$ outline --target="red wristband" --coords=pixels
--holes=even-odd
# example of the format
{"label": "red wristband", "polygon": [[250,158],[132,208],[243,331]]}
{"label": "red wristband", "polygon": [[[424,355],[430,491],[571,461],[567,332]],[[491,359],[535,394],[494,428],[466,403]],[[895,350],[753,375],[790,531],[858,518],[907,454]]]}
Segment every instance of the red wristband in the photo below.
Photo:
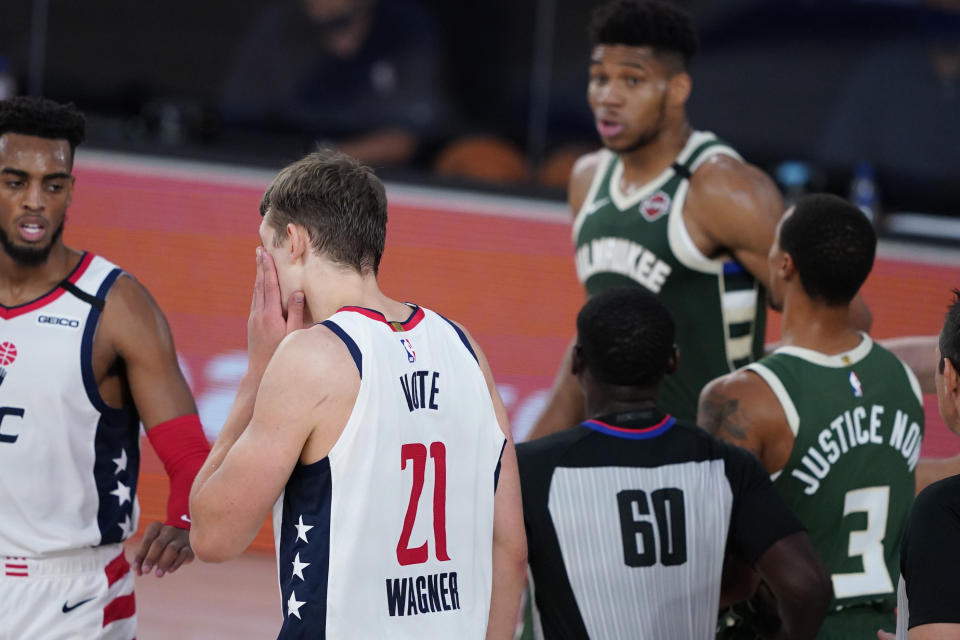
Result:
{"label": "red wristband", "polygon": [[189,495],[192,483],[210,451],[210,446],[203,432],[199,417],[195,414],[189,414],[156,425],[147,431],[148,438],[163,464],[170,481],[170,489],[167,507],[167,521],[163,524],[184,529],[190,529],[189,506]]}

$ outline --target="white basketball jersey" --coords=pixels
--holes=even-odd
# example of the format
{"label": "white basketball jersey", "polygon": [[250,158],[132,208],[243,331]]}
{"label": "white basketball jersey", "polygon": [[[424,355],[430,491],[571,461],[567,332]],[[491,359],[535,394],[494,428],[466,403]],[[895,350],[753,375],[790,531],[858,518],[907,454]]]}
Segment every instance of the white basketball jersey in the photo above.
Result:
{"label": "white basketball jersey", "polygon": [[491,596],[494,493],[505,439],[497,421],[485,379],[466,337],[456,326],[434,312],[416,307],[407,322],[387,322],[379,312],[348,306],[323,323],[345,342],[362,377],[357,400],[344,430],[326,458],[310,465],[297,465],[273,514],[284,620],[279,638],[466,639],[485,636]]}
{"label": "white basketball jersey", "polygon": [[34,301],[14,307],[0,306],[0,556],[34,557],[119,542],[135,531],[139,508],[135,496],[139,459],[139,418],[134,408],[116,409],[107,406],[99,394],[92,366],[92,349],[94,336],[106,295],[122,271],[106,260],[86,252],[73,272],[53,290]]}

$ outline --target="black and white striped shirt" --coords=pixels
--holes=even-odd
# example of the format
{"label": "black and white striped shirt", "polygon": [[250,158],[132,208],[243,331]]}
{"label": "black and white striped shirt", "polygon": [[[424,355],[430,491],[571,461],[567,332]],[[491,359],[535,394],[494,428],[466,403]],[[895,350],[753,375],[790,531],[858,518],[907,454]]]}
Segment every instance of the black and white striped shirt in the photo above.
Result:
{"label": "black and white striped shirt", "polygon": [[727,550],[751,565],[775,542],[804,528],[780,500],[759,462],[746,451],[716,440],[698,428],[679,423],[672,417],[655,410],[604,417],[543,439],[517,446],[535,606],[535,632],[539,638],[711,638],[715,635],[723,560]]}

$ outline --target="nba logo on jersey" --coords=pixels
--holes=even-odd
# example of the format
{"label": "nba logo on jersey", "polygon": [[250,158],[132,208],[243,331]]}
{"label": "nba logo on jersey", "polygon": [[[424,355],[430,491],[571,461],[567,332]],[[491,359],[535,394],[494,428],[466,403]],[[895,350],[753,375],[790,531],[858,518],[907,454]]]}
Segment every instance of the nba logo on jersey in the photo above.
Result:
{"label": "nba logo on jersey", "polygon": [[671,197],[662,191],[658,192],[645,200],[641,203],[640,208],[641,213],[647,221],[652,222],[658,219],[664,215],[669,211],[671,203]]}
{"label": "nba logo on jersey", "polygon": [[849,382],[853,390],[853,393],[855,397],[859,398],[863,397],[863,392],[862,385],[856,373],[851,371],[849,375]]}
{"label": "nba logo on jersey", "polygon": [[401,343],[403,346],[407,354],[407,359],[409,363],[415,363],[416,359],[415,353],[413,349],[412,344],[409,339],[401,339]]}
{"label": "nba logo on jersey", "polygon": [[6,367],[12,364],[15,360],[17,356],[17,348],[13,343],[5,341],[0,344],[0,383],[1,385],[7,374]]}

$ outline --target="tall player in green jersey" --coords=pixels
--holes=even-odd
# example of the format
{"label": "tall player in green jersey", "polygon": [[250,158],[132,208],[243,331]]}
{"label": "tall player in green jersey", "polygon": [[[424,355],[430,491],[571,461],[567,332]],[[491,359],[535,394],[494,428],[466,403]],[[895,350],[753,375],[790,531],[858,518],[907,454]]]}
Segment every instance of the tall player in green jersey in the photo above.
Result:
{"label": "tall player in green jersey", "polygon": [[[711,133],[695,130],[687,120],[685,106],[693,84],[687,68],[699,45],[690,16],[674,5],[656,0],[618,0],[596,9],[590,27],[592,47],[587,95],[604,149],[580,157],[573,170],[569,192],[578,275],[589,296],[615,286],[643,286],[659,295],[675,319],[680,361],[677,373],[665,379],[660,393],[663,409],[680,418],[693,420],[699,392],[705,383],[761,356],[765,322],[762,287],[767,280],[766,256],[784,205],[775,184],[761,170],[744,162],[734,150]],[[559,372],[546,407],[529,437],[540,437],[578,423],[583,419],[583,397],[570,370],[569,355]]]}
{"label": "tall player in green jersey", "polygon": [[[920,387],[913,373],[901,360],[860,331],[852,321],[850,304],[872,268],[876,246],[874,229],[859,209],[842,199],[828,194],[802,197],[783,217],[769,255],[769,298],[772,308],[783,311],[783,346],[760,361],[711,382],[701,393],[698,423],[712,433],[754,453],[774,477],[774,486],[807,528],[813,542],[832,575],[836,600],[818,638],[875,638],[878,627],[890,628],[894,621],[900,538],[913,498],[924,425]],[[736,637],[755,637],[745,627]]]}

